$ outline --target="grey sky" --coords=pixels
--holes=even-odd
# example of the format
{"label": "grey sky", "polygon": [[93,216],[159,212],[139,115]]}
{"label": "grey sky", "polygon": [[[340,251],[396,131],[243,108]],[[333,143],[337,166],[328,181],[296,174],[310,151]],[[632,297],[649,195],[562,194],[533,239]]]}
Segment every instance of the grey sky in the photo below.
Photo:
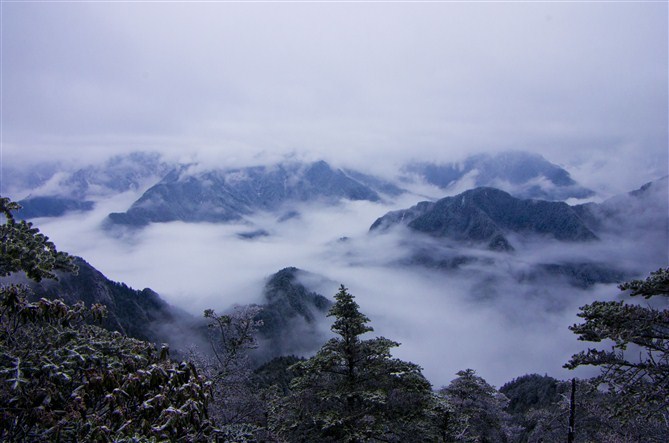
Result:
{"label": "grey sky", "polygon": [[409,157],[449,159],[468,151],[522,149],[541,152],[552,160],[573,165],[621,161],[629,175],[630,166],[647,181],[667,168],[667,3],[655,3],[223,3],[46,3],[3,3],[2,46],[4,156],[7,163],[23,156],[59,158],[91,156],[136,149],[161,149],[181,153],[199,150],[224,160],[259,153],[298,152],[350,164],[361,162],[380,169]]}

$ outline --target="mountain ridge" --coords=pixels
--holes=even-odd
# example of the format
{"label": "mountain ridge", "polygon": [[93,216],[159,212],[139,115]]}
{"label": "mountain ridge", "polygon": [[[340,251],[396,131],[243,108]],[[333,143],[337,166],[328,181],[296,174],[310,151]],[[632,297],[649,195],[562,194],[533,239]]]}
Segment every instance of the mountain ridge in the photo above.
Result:
{"label": "mountain ridge", "polygon": [[532,198],[555,201],[563,201],[571,198],[582,199],[594,196],[594,192],[579,185],[564,168],[550,162],[540,155],[521,151],[507,151],[494,154],[477,154],[471,155],[460,162],[439,163],[425,162],[408,163],[403,169],[406,181],[416,177],[443,190],[457,188],[460,183],[468,180],[472,183],[467,187],[492,187],[506,191],[519,198]]}
{"label": "mountain ridge", "polygon": [[488,249],[500,251],[511,251],[515,249],[506,236],[510,232],[550,236],[561,241],[579,241],[596,240],[597,236],[584,224],[570,206],[562,202],[552,202],[530,199],[518,199],[503,191],[493,188],[481,187],[450,197],[446,197],[435,202],[425,201],[405,210],[394,211],[379,218],[370,226],[370,232],[385,230],[396,224],[404,225],[414,231],[424,233],[437,238],[446,238],[471,244],[485,245]]}
{"label": "mountain ridge", "polygon": [[295,163],[282,163],[272,166],[266,166],[189,172],[187,168],[175,169],[157,184],[148,189],[125,213],[111,213],[108,219],[111,224],[141,226],[155,222],[181,221],[194,222],[218,222],[239,221],[256,211],[276,211],[287,205],[304,202],[321,200],[335,202],[342,199],[378,202],[382,200],[381,193],[374,188],[395,189],[390,185],[372,177],[362,184],[364,174],[357,175],[357,179],[349,172],[333,168],[323,160],[307,164]]}

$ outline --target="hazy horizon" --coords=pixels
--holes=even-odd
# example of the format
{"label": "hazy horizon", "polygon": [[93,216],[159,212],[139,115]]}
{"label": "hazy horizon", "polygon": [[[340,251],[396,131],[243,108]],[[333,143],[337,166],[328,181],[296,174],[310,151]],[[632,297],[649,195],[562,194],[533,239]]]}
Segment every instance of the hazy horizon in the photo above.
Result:
{"label": "hazy horizon", "polygon": [[125,2],[83,3],[15,2],[2,4],[2,165],[37,159],[88,161],[128,151],[156,150],[175,158],[197,158],[207,162],[236,164],[290,154],[383,172],[411,158],[444,161],[461,159],[468,153],[514,149],[540,153],[581,179],[609,180],[616,192],[626,191],[662,175],[668,170],[667,3],[458,3],[165,3]]}

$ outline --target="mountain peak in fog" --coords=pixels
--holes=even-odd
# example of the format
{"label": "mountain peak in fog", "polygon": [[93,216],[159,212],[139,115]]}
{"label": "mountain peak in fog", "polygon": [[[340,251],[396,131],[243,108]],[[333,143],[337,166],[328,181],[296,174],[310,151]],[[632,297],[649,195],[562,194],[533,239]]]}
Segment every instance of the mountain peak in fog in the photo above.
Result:
{"label": "mountain peak in fog", "polygon": [[442,163],[418,162],[407,165],[403,170],[410,176],[406,179],[417,178],[443,189],[451,189],[463,187],[493,187],[501,189],[521,198],[538,198],[546,200],[561,201],[571,198],[582,199],[594,195],[593,191],[581,186],[572,179],[568,171],[550,162],[540,155],[521,151],[508,151],[495,154],[482,153],[470,156],[461,162]]}
{"label": "mountain peak in fog", "polygon": [[257,166],[242,168],[207,170],[201,170],[199,166],[177,168],[158,183],[150,188],[124,213],[110,214],[110,220],[117,224],[140,226],[153,222],[183,221],[192,222],[220,222],[240,220],[256,211],[276,211],[292,203],[320,201],[334,203],[342,199],[353,200],[382,201],[381,195],[388,186],[379,180],[359,173],[354,176],[349,172],[334,168],[324,161],[310,163],[286,162],[271,166]]}
{"label": "mountain peak in fog", "polygon": [[584,241],[597,239],[596,235],[584,224],[573,209],[567,203],[517,198],[504,191],[487,187],[481,187],[465,192],[453,197],[447,197],[435,202],[421,202],[409,209],[391,212],[376,220],[369,231],[382,231],[398,224],[407,226],[410,230],[427,234],[433,237],[446,238],[471,244],[482,245],[492,250],[510,251],[514,249],[507,236],[508,233],[520,233],[530,235],[548,236],[561,241]]}
{"label": "mountain peak in fog", "polygon": [[265,359],[282,355],[310,353],[316,350],[320,344],[326,339],[319,327],[332,303],[329,299],[311,289],[308,282],[321,277],[294,267],[287,267],[275,273],[267,279],[263,292],[264,303],[257,318],[263,323],[260,329],[260,348],[259,353]]}

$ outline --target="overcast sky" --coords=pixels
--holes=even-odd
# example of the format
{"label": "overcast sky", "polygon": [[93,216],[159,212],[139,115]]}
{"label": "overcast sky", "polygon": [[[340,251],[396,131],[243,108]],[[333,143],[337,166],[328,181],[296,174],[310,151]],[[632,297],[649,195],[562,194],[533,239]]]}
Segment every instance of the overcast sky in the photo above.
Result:
{"label": "overcast sky", "polygon": [[138,149],[160,149],[183,153],[199,150],[205,159],[232,160],[293,152],[350,165],[360,163],[382,170],[408,158],[449,159],[482,150],[523,149],[539,152],[561,165],[582,165],[584,177],[594,169],[613,174],[620,182],[643,183],[667,171],[667,3],[349,3],[157,3],[147,2],[57,3],[2,3],[2,137],[4,162],[19,162],[21,157],[80,158]]}

